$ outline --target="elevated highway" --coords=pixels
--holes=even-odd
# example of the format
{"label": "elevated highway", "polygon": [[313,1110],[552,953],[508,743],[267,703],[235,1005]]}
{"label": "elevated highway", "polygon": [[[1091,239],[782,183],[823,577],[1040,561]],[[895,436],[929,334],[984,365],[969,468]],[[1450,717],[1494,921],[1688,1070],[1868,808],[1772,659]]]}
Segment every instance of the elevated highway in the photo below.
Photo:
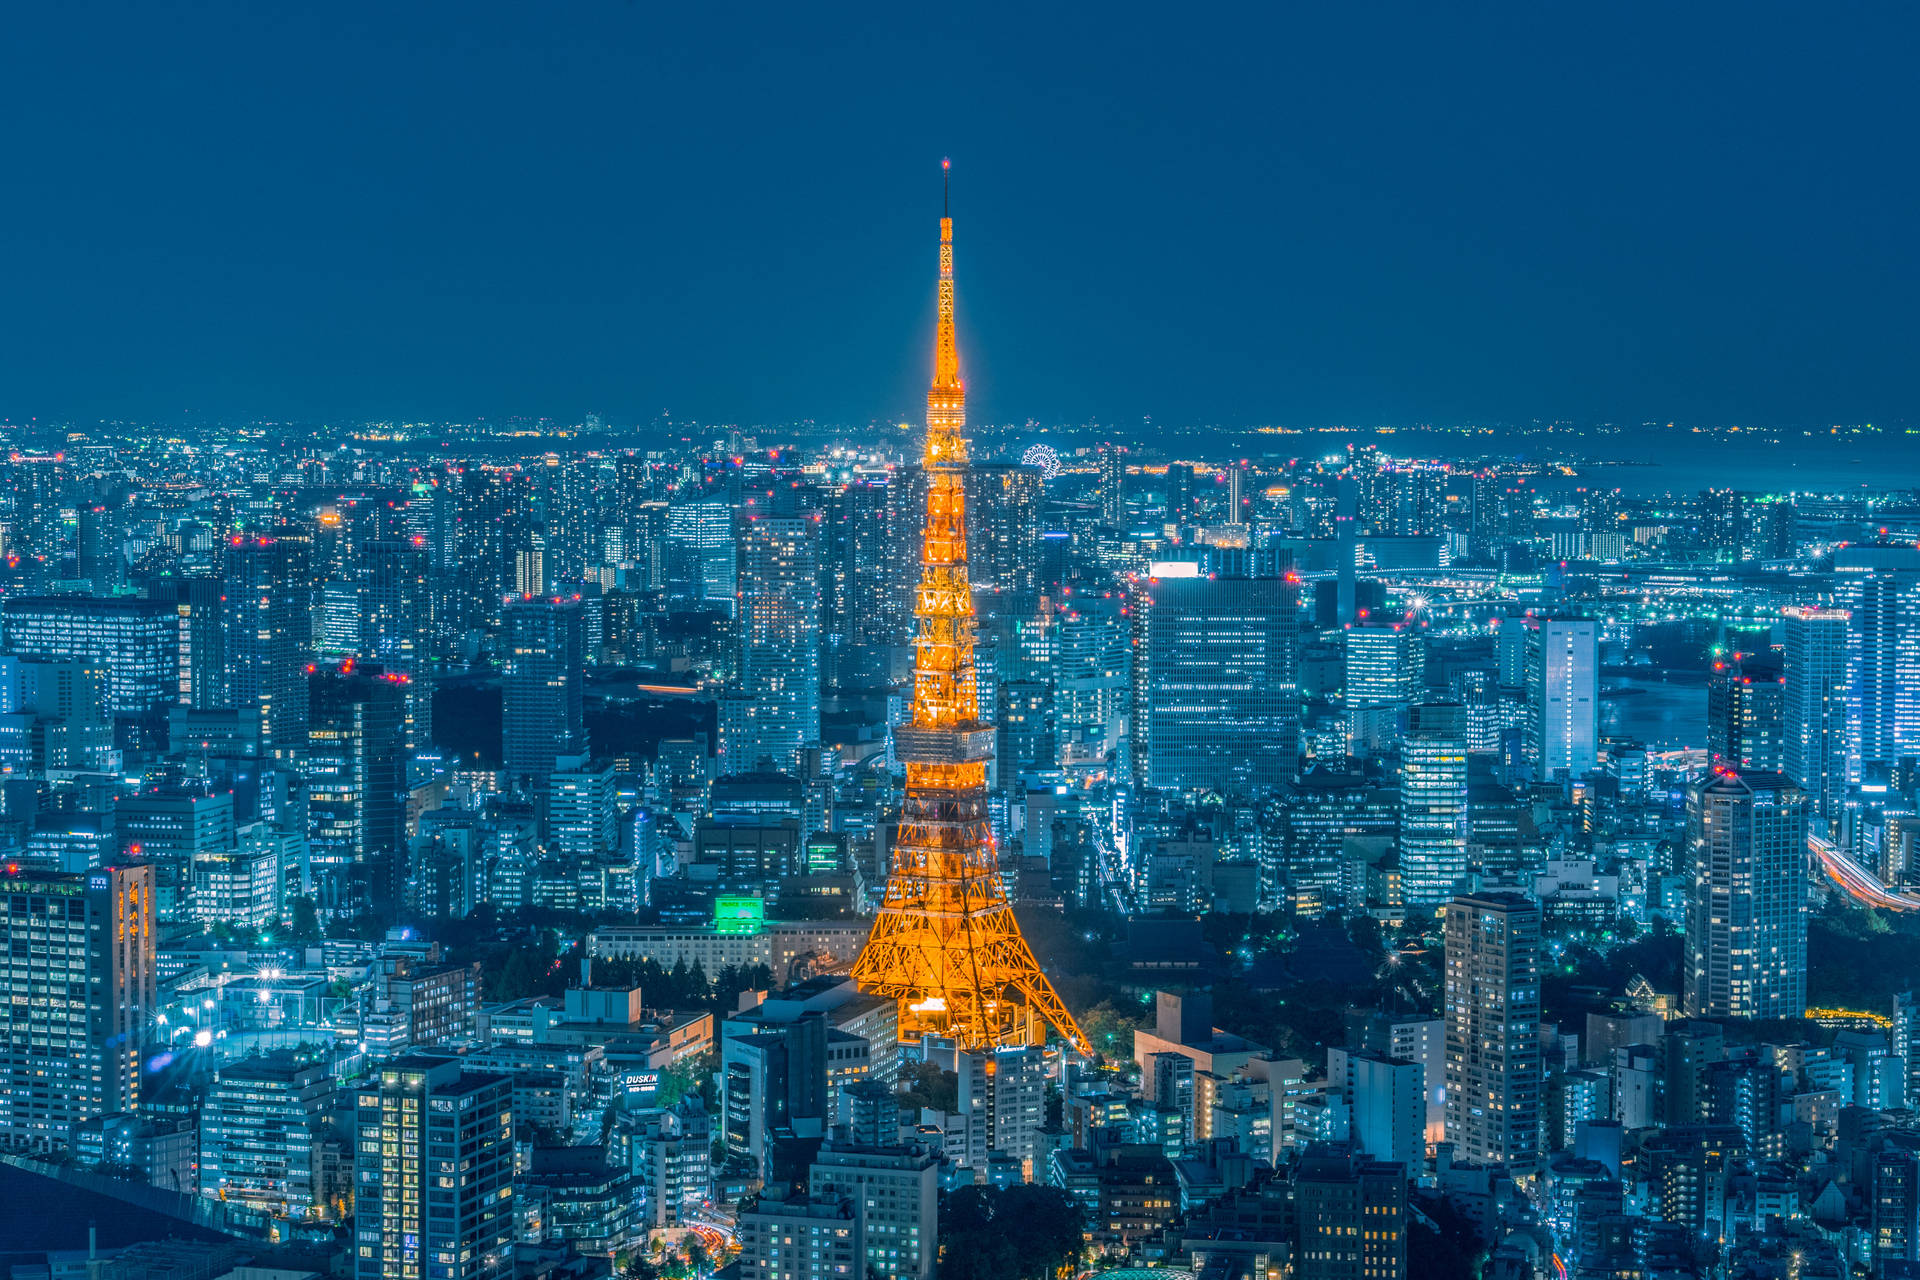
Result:
{"label": "elevated highway", "polygon": [[1808,847],[1832,882],[1854,899],[1866,905],[1897,911],[1920,911],[1920,895],[1889,888],[1876,876],[1829,841],[1809,834]]}

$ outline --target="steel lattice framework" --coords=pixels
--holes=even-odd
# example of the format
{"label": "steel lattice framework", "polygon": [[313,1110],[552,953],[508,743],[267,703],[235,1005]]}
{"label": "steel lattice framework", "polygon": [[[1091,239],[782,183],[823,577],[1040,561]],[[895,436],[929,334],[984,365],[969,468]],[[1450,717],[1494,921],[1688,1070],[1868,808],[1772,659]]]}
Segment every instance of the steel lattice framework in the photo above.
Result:
{"label": "steel lattice framework", "polygon": [[1083,1052],[1091,1052],[1086,1038],[1045,976],[1020,930],[1001,883],[988,815],[986,777],[994,730],[980,721],[974,682],[974,613],[969,586],[965,491],[968,466],[964,396],[955,337],[951,217],[943,215],[940,226],[938,313],[934,379],[928,394],[925,463],[927,498],[921,579],[915,598],[915,679],[911,722],[895,730],[895,749],[905,766],[905,792],[883,907],[853,972],[863,990],[897,999],[902,1040],[941,1034],[972,1050],[1042,1043],[1048,1024]]}

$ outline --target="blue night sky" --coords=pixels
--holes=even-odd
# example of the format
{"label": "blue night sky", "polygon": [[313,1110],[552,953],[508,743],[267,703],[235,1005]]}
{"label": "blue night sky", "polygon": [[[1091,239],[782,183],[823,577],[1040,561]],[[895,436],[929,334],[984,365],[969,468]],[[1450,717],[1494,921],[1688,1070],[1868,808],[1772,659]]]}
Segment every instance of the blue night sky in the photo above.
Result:
{"label": "blue night sky", "polygon": [[458,418],[529,413],[752,423],[918,417],[928,375],[940,156],[953,156],[963,366],[976,421],[1320,424],[1557,418],[1802,424],[1915,418],[1920,323],[1912,57],[1920,16],[1901,6],[1316,6],[664,5],[582,0],[380,4],[91,4],[12,5],[1,44],[0,417]]}

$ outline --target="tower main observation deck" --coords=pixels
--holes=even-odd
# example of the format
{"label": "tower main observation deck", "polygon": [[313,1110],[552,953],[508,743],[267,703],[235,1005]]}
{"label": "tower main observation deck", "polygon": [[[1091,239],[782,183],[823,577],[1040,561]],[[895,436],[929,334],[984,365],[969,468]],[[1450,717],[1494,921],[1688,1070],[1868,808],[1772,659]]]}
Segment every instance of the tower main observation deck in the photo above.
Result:
{"label": "tower main observation deck", "polygon": [[852,973],[863,990],[897,1000],[901,1040],[943,1035],[969,1050],[1040,1044],[1049,1026],[1083,1052],[1091,1051],[1086,1038],[1046,977],[1022,935],[1002,886],[988,812],[986,774],[995,730],[980,721],[974,682],[974,613],[969,582],[965,484],[969,463],[965,436],[965,394],[959,371],[955,332],[951,217],[944,208],[940,226],[938,308],[934,377],[928,395],[923,462],[927,493],[920,582],[915,597],[915,670],[911,721],[895,729],[895,750],[905,767],[904,799],[883,906]]}

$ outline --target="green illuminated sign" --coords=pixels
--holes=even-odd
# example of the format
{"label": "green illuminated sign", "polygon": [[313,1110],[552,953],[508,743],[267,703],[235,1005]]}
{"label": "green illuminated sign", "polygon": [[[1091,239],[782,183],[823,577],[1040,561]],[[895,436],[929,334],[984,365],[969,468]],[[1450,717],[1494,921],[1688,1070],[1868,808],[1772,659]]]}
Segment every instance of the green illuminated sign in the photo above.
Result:
{"label": "green illuminated sign", "polygon": [[714,929],[718,934],[756,935],[762,931],[764,920],[764,901],[757,897],[720,897],[715,899],[714,912]]}

